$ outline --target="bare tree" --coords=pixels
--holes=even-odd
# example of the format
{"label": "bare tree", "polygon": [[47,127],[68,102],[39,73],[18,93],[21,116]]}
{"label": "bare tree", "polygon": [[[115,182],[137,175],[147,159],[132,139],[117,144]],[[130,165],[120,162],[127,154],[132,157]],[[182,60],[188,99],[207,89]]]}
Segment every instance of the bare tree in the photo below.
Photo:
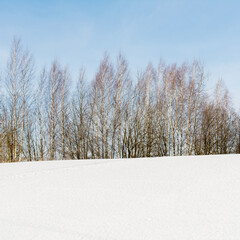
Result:
{"label": "bare tree", "polygon": [[41,74],[40,79],[39,85],[38,90],[39,88],[38,103],[38,115],[39,133],[39,142],[40,160],[43,161],[44,159],[44,154],[43,137],[43,125],[42,120],[43,116],[42,111],[43,106],[43,101],[44,87],[47,81],[47,73],[45,68],[44,68]]}
{"label": "bare tree", "polygon": [[26,161],[53,159],[124,158],[149,157],[177,155],[206,154],[224,154],[240,152],[240,116],[232,107],[230,94],[220,81],[217,85],[212,99],[204,91],[204,83],[206,78],[203,66],[197,61],[189,65],[165,64],[161,61],[157,70],[150,64],[134,78],[130,75],[128,64],[125,58],[119,53],[115,66],[111,62],[109,57],[105,55],[91,84],[87,85],[85,71],[81,69],[75,91],[70,90],[70,73],[67,68],[63,69],[58,62],[54,61],[49,70],[44,69],[38,77],[38,91],[34,90],[34,66],[32,58],[28,51],[23,50],[21,41],[15,38],[13,41],[6,72],[1,79],[5,78],[5,83],[0,94],[0,162]]}
{"label": "bare tree", "polygon": [[57,156],[57,148],[58,144],[57,143],[59,136],[58,132],[59,128],[59,124],[58,123],[57,118],[59,114],[59,108],[61,100],[61,91],[63,78],[63,74],[58,62],[55,61],[52,65],[52,66],[49,73],[48,79],[47,100],[48,112],[49,124],[48,128],[49,134],[49,159],[54,160]]}

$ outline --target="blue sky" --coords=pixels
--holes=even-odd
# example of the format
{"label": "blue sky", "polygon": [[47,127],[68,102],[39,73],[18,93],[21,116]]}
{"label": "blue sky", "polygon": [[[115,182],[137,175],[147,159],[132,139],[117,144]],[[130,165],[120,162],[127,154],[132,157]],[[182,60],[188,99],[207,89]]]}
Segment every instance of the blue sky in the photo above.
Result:
{"label": "blue sky", "polygon": [[209,75],[207,86],[210,90],[214,87],[218,79],[222,77],[232,96],[235,107],[240,108],[240,12],[240,1],[203,0],[199,1],[181,0],[161,0],[157,1],[137,0],[96,1],[90,0],[81,1],[73,0],[43,0],[39,1],[27,0],[0,0],[0,68],[2,69],[5,65],[11,41],[14,35],[21,37],[22,41],[34,55],[36,64],[40,66],[49,65],[56,57],[63,65],[67,64],[75,77],[80,66],[85,66],[89,80],[94,76],[104,52],[108,52],[113,61],[120,50],[122,51],[128,60],[133,76],[138,69],[144,69],[150,60],[156,67],[160,58],[169,63],[175,62],[180,63],[184,61],[190,62],[197,58],[203,62]]}

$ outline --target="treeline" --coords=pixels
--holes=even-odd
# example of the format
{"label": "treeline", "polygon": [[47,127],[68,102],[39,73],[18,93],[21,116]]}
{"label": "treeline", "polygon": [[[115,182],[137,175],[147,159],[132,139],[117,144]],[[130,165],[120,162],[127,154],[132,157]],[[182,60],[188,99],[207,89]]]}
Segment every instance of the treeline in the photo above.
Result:
{"label": "treeline", "polygon": [[53,159],[89,159],[112,158],[125,158],[190,155],[240,153],[240,115],[232,108],[231,99],[227,91],[219,81],[212,96],[208,96],[205,90],[205,85],[206,78],[203,67],[197,62],[181,65],[160,63],[157,70],[150,64],[133,79],[130,74],[127,61],[122,55],[118,56],[116,62],[112,63],[108,56],[104,57],[94,78],[91,83],[86,82],[84,69],[80,70],[77,84],[73,84],[68,68],[64,68],[56,61],[48,68],[43,69],[40,75],[36,76],[34,64],[31,54],[23,49],[21,41],[15,39],[12,44],[9,60],[1,75],[0,132],[0,162],[33,161]]}

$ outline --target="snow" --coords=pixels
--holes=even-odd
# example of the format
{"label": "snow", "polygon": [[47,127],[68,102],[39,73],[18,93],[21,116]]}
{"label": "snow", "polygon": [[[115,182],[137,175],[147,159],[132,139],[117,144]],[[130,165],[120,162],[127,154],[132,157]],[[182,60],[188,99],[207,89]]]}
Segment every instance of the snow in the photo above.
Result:
{"label": "snow", "polygon": [[138,240],[204,240],[235,240],[240,239],[240,155],[218,155],[214,156],[175,157],[139,159],[105,160],[54,161],[0,164],[0,240]]}

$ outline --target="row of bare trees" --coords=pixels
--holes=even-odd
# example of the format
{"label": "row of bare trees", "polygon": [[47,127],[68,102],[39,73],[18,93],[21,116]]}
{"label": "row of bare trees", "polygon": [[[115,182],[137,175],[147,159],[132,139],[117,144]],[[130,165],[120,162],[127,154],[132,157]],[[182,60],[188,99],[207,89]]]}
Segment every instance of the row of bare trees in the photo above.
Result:
{"label": "row of bare trees", "polygon": [[76,84],[71,81],[71,77],[67,68],[63,68],[57,61],[53,62],[49,69],[45,68],[37,75],[31,54],[23,49],[21,42],[15,38],[13,42],[8,63],[6,68],[1,75],[0,126],[0,162],[29,161],[54,159],[125,158],[190,155],[240,153],[240,116],[231,106],[231,99],[221,80],[217,85],[214,93],[209,97],[205,91],[206,76],[202,65],[197,62],[181,65],[160,63],[156,70],[150,63],[145,70],[137,74],[136,79],[132,79],[126,60],[120,53],[114,65],[105,55],[91,84],[87,82],[84,69],[80,70],[79,77]]}

